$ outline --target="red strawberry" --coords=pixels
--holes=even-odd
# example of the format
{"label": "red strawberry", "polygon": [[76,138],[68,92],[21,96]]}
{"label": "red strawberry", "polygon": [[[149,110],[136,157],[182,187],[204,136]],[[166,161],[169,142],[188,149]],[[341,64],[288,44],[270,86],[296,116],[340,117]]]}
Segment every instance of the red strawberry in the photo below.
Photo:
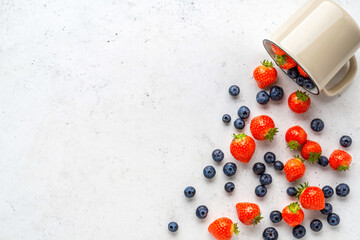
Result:
{"label": "red strawberry", "polygon": [[303,147],[301,151],[301,154],[304,159],[308,160],[309,164],[310,163],[318,162],[319,157],[320,158],[322,151],[322,149],[320,145],[316,142],[309,140],[308,140]]}
{"label": "red strawberry", "polygon": [[324,209],[325,205],[325,199],[323,191],[318,187],[312,186],[309,187],[308,183],[303,183],[305,184],[300,184],[300,186],[297,190],[297,197],[298,197],[302,207],[306,209],[316,210],[320,210]]}
{"label": "red strawberry", "polygon": [[330,156],[329,159],[329,163],[331,168],[338,171],[344,171],[349,170],[349,167],[352,161],[352,158],[350,154],[342,150],[334,150]]}
{"label": "red strawberry", "polygon": [[243,202],[244,203],[240,203],[236,204],[236,208],[239,219],[243,224],[248,225],[255,225],[260,222],[261,218],[262,220],[260,209],[258,205],[253,203]]}
{"label": "red strawberry", "polygon": [[254,138],[258,140],[268,140],[271,142],[278,131],[275,127],[274,120],[273,122],[272,118],[266,115],[261,115],[256,117],[255,117],[251,120],[250,127],[251,132]]}
{"label": "red strawberry", "polygon": [[238,229],[236,222],[235,224],[234,224],[231,219],[224,217],[216,220],[209,225],[208,230],[213,236],[215,239],[220,240],[230,240],[232,237],[234,232],[237,236],[239,232]]}
{"label": "red strawberry", "polygon": [[310,97],[304,92],[298,91],[296,91],[289,96],[288,101],[289,108],[294,112],[299,114],[302,113],[306,112],[309,108],[311,103]]}
{"label": "red strawberry", "polygon": [[304,218],[304,213],[300,206],[298,202],[294,202],[287,206],[282,210],[282,217],[287,224],[291,227],[297,226],[297,225],[301,224]]}
{"label": "red strawberry", "polygon": [[299,157],[294,157],[296,158],[289,159],[286,163],[284,167],[285,174],[288,181],[291,182],[295,181],[295,180],[299,179],[304,175],[306,168],[302,161]]}
{"label": "red strawberry", "polygon": [[272,43],[271,48],[275,55],[281,55],[279,56],[284,55],[286,54],[286,53],[278,47],[275,45],[273,44]]}
{"label": "red strawberry", "polygon": [[276,55],[276,61],[282,69],[289,69],[295,67],[297,64],[292,58],[285,54],[286,55]]}
{"label": "red strawberry", "polygon": [[253,76],[257,83],[258,87],[262,89],[270,85],[276,81],[277,76],[277,72],[275,68],[273,67],[273,63],[268,61],[269,60],[263,60],[265,61],[261,62],[262,64],[255,68],[254,73],[253,71]]}
{"label": "red strawberry", "polygon": [[307,140],[307,134],[304,130],[304,129],[299,126],[293,126],[287,130],[285,137],[286,142],[288,143],[287,145],[290,149],[291,150],[297,149],[301,146],[305,144]]}
{"label": "red strawberry", "polygon": [[233,157],[237,160],[241,162],[246,163],[250,161],[253,154],[255,150],[256,146],[254,139],[247,135],[243,133],[238,135],[234,134],[233,135],[234,137],[230,145],[230,151]]}
{"label": "red strawberry", "polygon": [[297,68],[300,74],[301,75],[306,78],[308,78],[309,77],[305,71],[298,65]]}

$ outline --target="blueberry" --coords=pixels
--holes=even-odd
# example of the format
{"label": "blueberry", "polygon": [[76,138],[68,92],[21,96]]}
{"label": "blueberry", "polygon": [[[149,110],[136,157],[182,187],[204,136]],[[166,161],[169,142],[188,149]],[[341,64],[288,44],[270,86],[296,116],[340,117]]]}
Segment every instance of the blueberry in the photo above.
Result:
{"label": "blueberry", "polygon": [[279,211],[272,211],[270,214],[270,219],[273,223],[277,223],[281,221],[282,219],[282,213]]}
{"label": "blueberry", "polygon": [[262,185],[258,185],[255,189],[255,194],[259,197],[264,197],[266,195],[267,191],[266,187]]}
{"label": "blueberry", "polygon": [[278,238],[278,233],[276,229],[272,227],[269,227],[265,229],[264,230],[262,235],[264,240],[277,240]]}
{"label": "blueberry", "polygon": [[225,123],[230,123],[231,119],[231,116],[228,114],[224,114],[222,118],[222,121]]}
{"label": "blueberry", "polygon": [[210,179],[211,179],[215,176],[216,172],[215,168],[212,166],[206,166],[203,171],[203,173],[205,177],[205,178]]}
{"label": "blueberry", "polygon": [[240,89],[237,85],[233,85],[231,86],[230,86],[229,90],[229,94],[232,96],[236,96],[240,93]]}
{"label": "blueberry", "polygon": [[243,119],[239,118],[234,121],[234,126],[236,129],[240,129],[240,130],[244,128],[245,127],[245,123]]}
{"label": "blueberry", "polygon": [[245,106],[241,106],[238,111],[238,116],[242,119],[247,119],[250,115],[250,110],[249,108]]}
{"label": "blueberry", "polygon": [[287,194],[290,196],[296,196],[297,195],[297,191],[296,188],[292,187],[288,187],[287,190]]}
{"label": "blueberry", "polygon": [[195,188],[191,186],[187,186],[189,187],[186,187],[184,191],[184,195],[188,198],[191,198],[195,196],[196,192]]}
{"label": "blueberry", "polygon": [[264,163],[258,162],[254,164],[253,167],[253,171],[256,175],[260,175],[264,173],[266,169],[265,165],[263,164]]}
{"label": "blueberry", "polygon": [[296,79],[296,83],[300,86],[303,87],[305,79],[304,77],[300,75],[300,77],[299,75]]}
{"label": "blueberry", "polygon": [[318,164],[324,167],[326,167],[329,163],[329,161],[327,157],[323,156],[321,156],[318,161]]}
{"label": "blueberry", "polygon": [[234,191],[235,187],[234,183],[230,182],[227,182],[224,186],[225,191],[229,193]]}
{"label": "blueberry", "polygon": [[256,98],[257,102],[262,105],[264,105],[268,103],[270,99],[269,94],[265,91],[261,91],[257,93]]}
{"label": "blueberry", "polygon": [[352,145],[352,140],[350,136],[342,136],[340,139],[340,145],[343,147],[350,147],[351,143]]}
{"label": "blueberry", "polygon": [[305,227],[301,225],[298,225],[294,227],[292,231],[294,237],[298,239],[299,239],[305,236],[306,235],[306,231]]}
{"label": "blueberry", "polygon": [[178,224],[175,222],[170,222],[168,225],[168,230],[172,232],[176,232],[178,229]]}
{"label": "blueberry", "polygon": [[310,79],[306,78],[305,78],[303,86],[305,86],[303,87],[309,90],[313,89],[315,86],[315,85]]}
{"label": "blueberry", "polygon": [[294,79],[298,77],[299,76],[299,72],[297,68],[297,66],[296,66],[292,68],[287,71],[287,75],[291,78]]}
{"label": "blueberry", "polygon": [[207,217],[208,212],[208,208],[206,206],[202,205],[198,207],[197,206],[196,212],[196,216],[201,219],[203,219]]}
{"label": "blueberry", "polygon": [[268,185],[272,183],[272,178],[270,174],[268,174],[264,173],[266,174],[262,174],[259,179],[259,180],[262,185]]}
{"label": "blueberry", "polygon": [[279,101],[283,98],[284,94],[284,92],[282,88],[278,86],[275,86],[270,89],[270,98],[275,101]]}
{"label": "blueberry", "polygon": [[333,188],[332,187],[327,185],[328,186],[324,186],[322,189],[325,198],[329,198],[333,196],[334,192]]}
{"label": "blueberry", "polygon": [[221,162],[222,161],[224,157],[224,153],[219,149],[215,149],[212,153],[212,157],[214,161],[219,162]]}
{"label": "blueberry", "polygon": [[274,163],[276,159],[276,155],[275,154],[271,152],[266,152],[268,153],[265,153],[264,157],[264,161],[269,164],[270,164]]}
{"label": "blueberry", "polygon": [[284,164],[280,161],[275,161],[274,164],[274,169],[277,171],[282,171],[284,168]]}
{"label": "blueberry", "polygon": [[312,130],[318,132],[322,131],[324,127],[324,123],[321,119],[317,118],[316,118],[312,120],[310,125]]}
{"label": "blueberry", "polygon": [[322,228],[323,224],[322,223],[319,219],[316,219],[312,220],[310,224],[310,228],[315,232],[319,232]]}
{"label": "blueberry", "polygon": [[325,215],[327,215],[331,214],[333,209],[331,204],[329,203],[325,203],[325,205],[324,209],[320,210],[321,213]]}
{"label": "blueberry", "polygon": [[335,226],[339,224],[340,222],[340,218],[336,213],[332,213],[328,215],[327,220],[328,222],[331,226]]}
{"label": "blueberry", "polygon": [[232,163],[233,162],[229,162],[225,164],[223,168],[223,171],[225,175],[230,177],[231,176],[235,175],[236,171],[237,171],[237,167],[236,164]]}
{"label": "blueberry", "polygon": [[350,189],[348,185],[344,183],[342,183],[338,185],[335,190],[337,195],[341,197],[345,197],[350,193]]}

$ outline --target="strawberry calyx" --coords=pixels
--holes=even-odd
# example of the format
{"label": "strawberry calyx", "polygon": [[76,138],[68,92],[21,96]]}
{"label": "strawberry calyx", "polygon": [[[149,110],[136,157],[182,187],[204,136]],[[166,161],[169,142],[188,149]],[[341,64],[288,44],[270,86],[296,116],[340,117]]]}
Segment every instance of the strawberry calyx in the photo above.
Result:
{"label": "strawberry calyx", "polygon": [[302,162],[306,161],[306,160],[298,155],[294,155],[294,158],[297,159],[301,160]]}
{"label": "strawberry calyx", "polygon": [[254,226],[259,223],[261,219],[263,219],[263,217],[261,215],[261,213],[255,217],[252,221],[252,223]]}
{"label": "strawberry calyx", "polygon": [[289,147],[291,151],[293,150],[297,150],[299,148],[300,144],[299,145],[298,141],[292,140],[288,142],[287,147]]}
{"label": "strawberry calyx", "polygon": [[276,59],[275,57],[277,63],[281,66],[282,66],[288,62],[286,62],[287,58],[287,55],[276,55]]}
{"label": "strawberry calyx", "polygon": [[309,156],[310,155],[307,161],[309,162],[307,163],[314,164],[315,162],[319,162],[318,161],[321,156],[320,157],[321,153],[319,152],[309,152]]}
{"label": "strawberry calyx", "polygon": [[342,165],[344,166],[339,166],[337,169],[337,171],[345,171],[349,170],[349,166],[348,166]]}
{"label": "strawberry calyx", "polygon": [[299,198],[302,193],[305,189],[309,187],[309,186],[308,182],[303,182],[305,183],[298,185],[301,187],[298,187],[296,193],[297,191],[296,197]]}
{"label": "strawberry calyx", "polygon": [[291,203],[288,207],[289,209],[292,213],[296,214],[300,208],[300,206],[298,202],[295,202]]}
{"label": "strawberry calyx", "polygon": [[265,136],[265,140],[267,141],[268,140],[271,142],[278,131],[278,128],[270,128]]}
{"label": "strawberry calyx", "polygon": [[233,135],[234,139],[240,139],[240,140],[247,136],[245,133],[236,134],[234,133]]}
{"label": "strawberry calyx", "polygon": [[238,223],[234,223],[233,226],[233,233],[237,235],[241,232],[239,230],[237,224]]}
{"label": "strawberry calyx", "polygon": [[266,67],[271,68],[274,66],[272,61],[264,60],[265,61],[261,62],[262,65]]}
{"label": "strawberry calyx", "polygon": [[297,89],[296,94],[297,99],[303,102],[307,101],[309,98],[309,96],[305,93],[307,92],[303,92],[298,90]]}

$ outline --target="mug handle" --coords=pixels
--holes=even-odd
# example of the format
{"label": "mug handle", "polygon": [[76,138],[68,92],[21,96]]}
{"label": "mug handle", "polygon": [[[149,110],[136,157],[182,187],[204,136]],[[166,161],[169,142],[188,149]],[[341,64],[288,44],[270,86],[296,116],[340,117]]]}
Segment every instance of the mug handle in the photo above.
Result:
{"label": "mug handle", "polygon": [[322,90],[324,94],[328,96],[332,96],[336,95],[345,89],[351,82],[354,78],[356,74],[357,70],[357,64],[356,57],[354,56],[352,56],[349,61],[349,67],[348,71],[341,81],[340,81],[334,86],[330,89],[327,89],[326,86]]}

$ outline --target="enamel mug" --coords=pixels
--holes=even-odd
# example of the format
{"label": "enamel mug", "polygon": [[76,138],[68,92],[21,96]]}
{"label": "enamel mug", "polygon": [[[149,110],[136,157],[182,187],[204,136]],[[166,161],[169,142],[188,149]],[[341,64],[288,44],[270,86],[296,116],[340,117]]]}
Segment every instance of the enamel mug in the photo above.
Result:
{"label": "enamel mug", "polygon": [[[339,93],[346,88],[355,77],[357,70],[357,63],[354,54],[360,46],[360,31],[359,27],[352,17],[343,9],[331,0],[308,0],[302,7],[271,35],[268,39],[264,39],[263,43],[266,50],[276,63],[276,57],[271,48],[271,43],[280,48],[287,54],[296,61],[299,66],[304,70],[316,86],[312,89],[305,89],[316,95],[320,93],[329,96],[333,96]],[[329,83],[340,70],[348,64],[346,74],[332,87]]]}

